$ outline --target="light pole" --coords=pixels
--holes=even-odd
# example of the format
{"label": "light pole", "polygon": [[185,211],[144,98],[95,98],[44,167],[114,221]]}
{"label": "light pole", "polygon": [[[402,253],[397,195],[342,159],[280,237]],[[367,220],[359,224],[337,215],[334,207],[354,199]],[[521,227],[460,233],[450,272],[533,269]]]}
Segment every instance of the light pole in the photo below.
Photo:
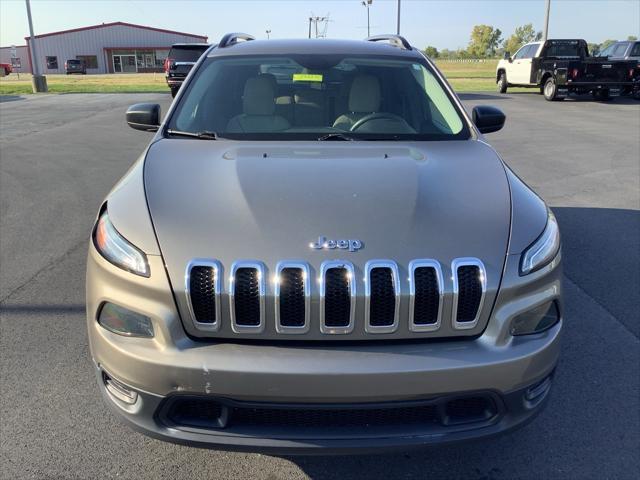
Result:
{"label": "light pole", "polygon": [[546,41],[548,37],[549,20],[550,10],[550,0],[546,0],[546,5],[545,20],[543,37],[543,41]]}
{"label": "light pole", "polygon": [[30,0],[25,0],[26,4],[29,28],[30,36],[29,45],[31,57],[32,70],[32,89],[34,93],[43,92],[48,92],[46,77],[40,74],[40,70],[39,59],[36,48],[32,20],[30,5]]}
{"label": "light pole", "polygon": [[398,0],[397,5],[397,35],[400,35],[400,22],[401,4],[401,0]]}
{"label": "light pole", "polygon": [[272,30],[268,29],[264,32],[266,32],[267,38],[268,39],[270,39],[270,35],[271,31]]}
{"label": "light pole", "polygon": [[367,37],[371,36],[370,35],[370,15],[369,8],[371,5],[373,0],[365,0],[361,1],[362,5],[366,7],[367,15]]}

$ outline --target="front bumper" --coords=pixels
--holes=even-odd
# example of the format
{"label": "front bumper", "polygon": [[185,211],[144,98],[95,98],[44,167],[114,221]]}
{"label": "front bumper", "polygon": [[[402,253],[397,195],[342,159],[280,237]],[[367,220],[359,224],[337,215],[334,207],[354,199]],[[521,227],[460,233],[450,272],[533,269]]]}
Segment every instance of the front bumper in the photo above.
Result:
{"label": "front bumper", "polygon": [[[514,338],[508,334],[511,320],[521,312],[550,300],[561,301],[560,257],[547,267],[529,276],[526,283],[517,274],[519,254],[508,260],[505,277],[489,325],[480,337],[412,342],[306,343],[291,342],[267,343],[198,341],[186,336],[175,306],[161,257],[148,255],[152,278],[136,277],[104,261],[91,245],[89,251],[87,277],[88,336],[101,391],[111,408],[135,428],[150,436],[169,441],[203,447],[285,453],[339,453],[412,447],[463,440],[499,433],[517,427],[532,419],[545,403],[548,389],[533,402],[524,398],[528,388],[552,376],[559,356],[562,320],[545,332]],[[485,421],[452,428],[414,425],[409,428],[392,428],[392,433],[381,430],[367,433],[346,432],[330,435],[309,430],[308,436],[288,435],[278,428],[236,431],[232,428],[204,429],[166,423],[161,414],[164,403],[182,395],[232,402],[273,406],[293,405],[294,409],[306,405],[329,406],[339,404],[352,408],[366,408],[373,402],[400,406],[404,402],[444,402],[453,397],[474,395],[479,392],[496,400],[496,414]],[[152,318],[155,334],[153,339],[122,337],[101,327],[96,320],[96,312],[104,301],[114,302]],[[132,406],[123,403],[106,390],[102,371],[136,393],[138,398]]]}

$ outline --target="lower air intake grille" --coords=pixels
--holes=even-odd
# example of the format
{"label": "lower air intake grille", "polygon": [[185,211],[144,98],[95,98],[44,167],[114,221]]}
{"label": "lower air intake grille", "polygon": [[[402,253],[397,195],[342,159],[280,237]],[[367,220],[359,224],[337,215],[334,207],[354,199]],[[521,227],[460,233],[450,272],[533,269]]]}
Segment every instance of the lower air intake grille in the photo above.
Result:
{"label": "lower air intake grille", "polygon": [[279,276],[280,287],[279,296],[279,302],[280,324],[289,327],[301,327],[305,325],[305,286],[304,271],[300,268],[287,268],[281,270]]}
{"label": "lower air intake grille", "polygon": [[385,267],[375,267],[371,269],[369,277],[370,285],[370,310],[369,323],[373,326],[388,326],[393,324],[395,319],[396,297],[394,287],[393,271],[389,268]]}
{"label": "lower air intake grille", "polygon": [[427,325],[436,323],[439,315],[439,308],[440,296],[437,273],[435,267],[417,267],[414,272],[415,292],[414,304],[413,323],[417,325]]}
{"label": "lower air intake grille", "polygon": [[476,318],[482,297],[483,291],[481,275],[481,271],[479,267],[475,265],[464,265],[457,268],[458,288],[458,300],[456,322],[473,322]]}
{"label": "lower air intake grille", "polygon": [[244,326],[256,326],[260,325],[261,314],[260,309],[260,273],[258,269],[241,267],[236,269],[234,277],[234,303],[235,321],[237,325]]}
{"label": "lower air intake grille", "polygon": [[217,319],[216,316],[216,292],[216,288],[215,269],[210,266],[204,266],[196,265],[191,268],[189,279],[189,287],[192,307],[195,320],[200,323],[215,323]]}
{"label": "lower air intake grille", "polygon": [[494,420],[501,412],[495,397],[489,394],[475,394],[467,397],[444,397],[412,402],[392,402],[373,404],[325,404],[321,405],[293,404],[249,403],[207,397],[178,395],[167,399],[160,408],[159,418],[170,426],[225,431],[241,434],[277,436],[294,438],[314,434],[335,434],[339,436],[370,436],[406,435],[412,432],[433,430],[441,432],[449,426],[457,427],[466,424],[485,424]]}
{"label": "lower air intake grille", "polygon": [[351,314],[351,297],[349,276],[350,274],[346,268],[331,268],[326,271],[325,276],[325,294],[324,305],[325,325],[328,327],[345,327],[349,325]]}

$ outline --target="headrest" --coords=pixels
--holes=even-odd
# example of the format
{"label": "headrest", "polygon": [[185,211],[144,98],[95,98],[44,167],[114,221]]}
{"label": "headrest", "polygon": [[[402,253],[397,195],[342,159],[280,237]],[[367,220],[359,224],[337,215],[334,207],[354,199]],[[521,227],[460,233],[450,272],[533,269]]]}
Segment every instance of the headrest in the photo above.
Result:
{"label": "headrest", "polygon": [[252,77],[247,80],[244,87],[243,102],[243,112],[248,115],[273,115],[275,110],[275,90],[271,79],[264,75],[256,77]]}
{"label": "headrest", "polygon": [[352,83],[349,96],[349,112],[370,113],[379,111],[381,100],[380,85],[378,79],[371,75],[360,75],[355,77]]}

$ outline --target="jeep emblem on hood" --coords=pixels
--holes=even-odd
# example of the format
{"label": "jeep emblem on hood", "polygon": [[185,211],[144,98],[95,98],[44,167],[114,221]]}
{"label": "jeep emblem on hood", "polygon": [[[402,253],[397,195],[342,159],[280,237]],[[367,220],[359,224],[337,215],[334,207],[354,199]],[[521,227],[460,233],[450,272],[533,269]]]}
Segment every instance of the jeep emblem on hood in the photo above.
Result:
{"label": "jeep emblem on hood", "polygon": [[359,240],[355,239],[348,239],[330,240],[323,236],[319,236],[318,240],[314,243],[312,242],[309,244],[312,249],[321,250],[326,249],[324,250],[341,249],[347,249],[351,252],[357,251],[363,247],[363,243]]}

